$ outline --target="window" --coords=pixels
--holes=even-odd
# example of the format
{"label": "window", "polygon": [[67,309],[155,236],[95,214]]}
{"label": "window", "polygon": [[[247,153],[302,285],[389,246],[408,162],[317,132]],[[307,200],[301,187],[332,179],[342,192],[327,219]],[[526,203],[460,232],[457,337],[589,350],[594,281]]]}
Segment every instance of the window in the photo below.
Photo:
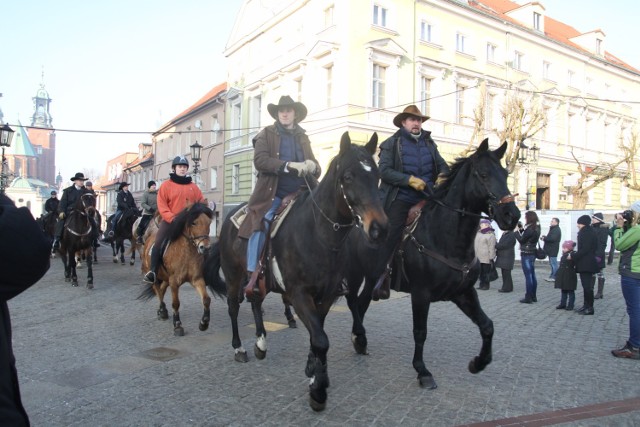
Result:
{"label": "window", "polygon": [[421,21],[420,28],[420,40],[433,43],[434,41],[433,27],[432,24],[425,21]]}
{"label": "window", "polygon": [[332,91],[333,69],[333,64],[331,64],[325,67],[326,89],[326,107],[329,108],[332,106]]}
{"label": "window", "polygon": [[232,194],[238,194],[240,189],[239,181],[240,177],[240,165],[235,163],[232,167],[232,174],[231,178]]}
{"label": "window", "polygon": [[575,87],[575,72],[571,70],[568,70],[567,75],[567,85],[571,87]]}
{"label": "window", "polygon": [[420,91],[419,95],[420,103],[420,108],[421,112],[425,115],[430,115],[430,107],[431,87],[433,79],[423,76],[420,80]]}
{"label": "window", "polygon": [[534,12],[533,15],[533,28],[536,30],[540,31],[541,29],[541,27],[542,17],[540,13]]}
{"label": "window", "polygon": [[551,71],[551,63],[547,61],[543,61],[543,71],[542,69],[543,74],[543,78],[547,80],[552,80]]}
{"label": "window", "polygon": [[524,53],[515,50],[514,55],[513,64],[513,68],[522,71],[524,70]]}
{"label": "window", "polygon": [[456,108],[455,115],[457,124],[463,124],[464,104],[464,93],[465,87],[460,85],[456,85]]}
{"label": "window", "polygon": [[214,167],[213,166],[210,170],[210,189],[215,190],[213,189],[217,189],[217,169]]}
{"label": "window", "polygon": [[372,83],[372,107],[377,108],[384,108],[385,104],[385,80],[386,68],[378,64],[373,64]]}
{"label": "window", "polygon": [[464,34],[458,33],[456,35],[456,51],[458,52],[465,53],[467,48],[466,46],[467,38]]}
{"label": "window", "polygon": [[249,115],[250,122],[251,132],[257,132],[260,127],[261,107],[261,97],[259,94],[258,96],[252,97],[250,101],[250,117]]}
{"label": "window", "polygon": [[374,3],[373,10],[373,24],[376,25],[384,27],[388,26],[387,25],[387,9],[379,5],[375,4]]}
{"label": "window", "polygon": [[231,131],[230,138],[237,138],[241,136],[241,111],[242,111],[240,99],[239,99],[234,103],[232,104],[231,109]]}
{"label": "window", "polygon": [[486,56],[487,62],[495,63],[496,61],[496,52],[497,46],[491,43],[487,43],[487,49]]}
{"label": "window", "polygon": [[334,5],[330,6],[324,10],[324,27],[327,28],[334,25]]}
{"label": "window", "polygon": [[603,41],[600,39],[596,39],[596,54],[598,55],[602,55],[602,47]]}

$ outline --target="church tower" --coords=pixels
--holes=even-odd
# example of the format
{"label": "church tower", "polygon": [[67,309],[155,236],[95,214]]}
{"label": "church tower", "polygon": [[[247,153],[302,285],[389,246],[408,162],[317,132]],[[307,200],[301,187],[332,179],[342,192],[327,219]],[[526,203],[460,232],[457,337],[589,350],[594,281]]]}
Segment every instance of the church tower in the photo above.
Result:
{"label": "church tower", "polygon": [[56,136],[55,131],[52,126],[52,118],[50,112],[51,99],[48,92],[45,88],[44,81],[44,73],[43,71],[42,81],[35,97],[32,98],[34,105],[34,111],[28,133],[29,138],[37,155],[35,177],[54,186],[55,180],[55,154]]}

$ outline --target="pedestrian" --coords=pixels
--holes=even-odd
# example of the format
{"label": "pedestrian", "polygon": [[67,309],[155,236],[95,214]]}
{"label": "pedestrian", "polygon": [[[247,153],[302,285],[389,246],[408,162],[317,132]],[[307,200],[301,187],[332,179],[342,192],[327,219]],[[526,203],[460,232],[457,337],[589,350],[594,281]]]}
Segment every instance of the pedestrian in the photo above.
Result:
{"label": "pedestrian", "polygon": [[192,178],[187,175],[189,164],[188,160],[183,156],[176,156],[172,162],[172,172],[168,181],[163,182],[157,196],[157,202],[158,210],[162,219],[158,226],[154,243],[151,249],[150,260],[150,270],[144,275],[143,279],[145,282],[153,284],[156,280],[157,269],[161,262],[163,241],[167,238],[167,232],[170,224],[178,214],[191,204],[203,202],[204,198],[201,191],[196,184],[192,182]]}
{"label": "pedestrian", "polygon": [[600,270],[596,258],[596,252],[598,245],[597,235],[594,229],[590,226],[591,220],[590,215],[581,215],[577,221],[578,232],[577,241],[577,251],[569,256],[575,264],[576,271],[579,275],[582,288],[584,301],[582,307],[576,310],[578,314],[587,315],[594,315],[593,303],[594,297],[593,289],[594,281],[594,274]]}
{"label": "pedestrian", "polygon": [[540,227],[537,214],[533,211],[527,211],[525,214],[525,225],[523,226],[521,222],[518,222],[518,229],[515,233],[516,240],[520,243],[520,250],[522,269],[525,277],[526,287],[525,297],[519,301],[522,303],[530,304],[537,301],[537,280],[535,272],[535,263],[536,259],[535,255],[537,244],[540,234]]}
{"label": "pedestrian", "polygon": [[550,226],[548,233],[540,238],[544,242],[543,249],[547,256],[548,257],[551,270],[550,275],[545,281],[554,282],[558,268],[558,262],[557,258],[559,251],[560,243],[562,235],[559,225],[560,220],[555,217],[551,219]]}
{"label": "pedestrian", "polygon": [[[393,124],[399,129],[380,145],[379,168],[381,179],[380,190],[381,196],[388,219],[388,237],[385,244],[381,245],[379,253],[379,263],[387,266],[387,272],[400,239],[402,230],[411,207],[424,199],[424,191],[433,189],[439,175],[449,173],[449,168],[445,160],[440,154],[437,146],[431,136],[431,132],[421,128],[423,124],[430,116],[423,115],[415,105],[410,105],[393,118]],[[382,298],[388,297],[390,290],[390,281],[388,276],[384,281],[381,291]]]}
{"label": "pedestrian", "polygon": [[596,252],[596,258],[598,262],[599,270],[593,280],[597,280],[597,286],[598,284],[597,292],[594,296],[594,299],[603,299],[603,290],[605,282],[605,279],[603,271],[606,266],[606,249],[609,237],[609,231],[604,222],[602,213],[595,213],[591,218],[591,227],[593,227],[596,232],[598,244]]}
{"label": "pedestrian", "polygon": [[247,216],[241,225],[238,233],[241,238],[248,239],[247,248],[247,282],[245,292],[249,296],[259,292],[258,279],[260,272],[259,260],[270,224],[284,197],[310,185],[314,187],[321,172],[320,166],[313,153],[310,141],[304,129],[299,124],[307,117],[307,108],[303,103],[294,101],[289,95],[280,97],[278,104],[268,104],[267,110],[275,122],[261,130],[253,139],[254,151],[253,161],[258,174],[254,190],[250,197],[246,208]]}
{"label": "pedestrian", "polygon": [[142,238],[150,221],[157,210],[157,186],[155,181],[152,180],[147,183],[147,190],[143,194],[141,200],[141,206],[143,209],[143,214],[136,231],[138,244],[143,244],[143,240]]}
{"label": "pedestrian", "polygon": [[133,209],[138,210],[136,203],[133,196],[129,191],[129,183],[125,182],[120,182],[119,187],[116,199],[117,207],[116,213],[113,215],[110,226],[110,230],[108,234],[108,238],[111,239],[114,237],[114,232],[118,221],[124,212],[129,209]]}
{"label": "pedestrian", "polygon": [[515,247],[516,239],[514,230],[505,230],[496,245],[496,256],[495,267],[501,269],[502,281],[502,287],[497,291],[503,293],[513,292],[513,287],[512,272],[515,261]]}
{"label": "pedestrian", "polygon": [[0,280],[0,424],[4,426],[29,426],[29,419],[21,400],[18,377],[12,343],[12,331],[10,315],[7,301],[18,295],[38,281],[48,271],[50,264],[50,243],[26,207],[17,208],[9,198],[2,194],[0,198],[0,266],[2,273]]}
{"label": "pedestrian", "polygon": [[616,229],[614,233],[614,240],[616,248],[620,251],[619,273],[621,277],[621,288],[628,312],[630,335],[624,347],[612,351],[612,354],[616,357],[640,360],[640,199],[631,205],[631,209],[616,215]]}
{"label": "pedestrian", "polygon": [[475,254],[479,262],[481,267],[479,279],[480,283],[478,289],[483,290],[490,290],[490,281],[489,276],[496,253],[496,240],[494,230],[491,226],[491,221],[487,219],[481,219],[474,243]]}
{"label": "pedestrian", "polygon": [[[87,179],[82,172],[78,172],[70,179],[74,184],[68,187],[63,190],[63,194],[58,205],[58,220],[56,224],[52,252],[56,252],[60,247],[60,242],[64,229],[65,219],[73,210],[80,197],[87,192],[84,183]],[[98,237],[98,228],[94,220],[91,216],[87,217],[91,224],[91,235],[92,241],[96,241]]]}
{"label": "pedestrian", "polygon": [[574,248],[575,250],[576,243],[571,240],[566,240],[562,245],[562,254],[560,264],[556,275],[555,288],[561,290],[561,297],[560,304],[555,308],[558,309],[573,310],[575,301],[575,291],[577,288],[577,277],[575,269],[575,265],[571,255],[575,254]]}

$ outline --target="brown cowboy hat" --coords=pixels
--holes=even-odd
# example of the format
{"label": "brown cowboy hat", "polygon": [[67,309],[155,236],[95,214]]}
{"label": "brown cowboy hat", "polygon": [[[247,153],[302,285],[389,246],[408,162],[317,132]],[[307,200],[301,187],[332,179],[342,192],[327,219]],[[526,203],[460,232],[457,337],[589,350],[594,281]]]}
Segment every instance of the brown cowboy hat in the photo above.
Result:
{"label": "brown cowboy hat", "polygon": [[267,109],[272,118],[278,121],[278,112],[279,108],[284,107],[289,107],[293,108],[296,114],[295,123],[300,123],[306,118],[307,114],[307,109],[305,105],[300,102],[295,102],[290,96],[286,95],[281,97],[278,104],[268,104]]}
{"label": "brown cowboy hat", "polygon": [[403,112],[398,114],[393,120],[394,125],[398,127],[398,128],[402,127],[402,121],[405,120],[409,116],[413,116],[417,117],[421,119],[423,123],[431,117],[422,114],[416,105],[408,105],[403,111]]}
{"label": "brown cowboy hat", "polygon": [[85,178],[83,173],[81,172],[77,172],[74,177],[70,178],[70,181],[81,180],[85,181],[89,179],[87,178]]}

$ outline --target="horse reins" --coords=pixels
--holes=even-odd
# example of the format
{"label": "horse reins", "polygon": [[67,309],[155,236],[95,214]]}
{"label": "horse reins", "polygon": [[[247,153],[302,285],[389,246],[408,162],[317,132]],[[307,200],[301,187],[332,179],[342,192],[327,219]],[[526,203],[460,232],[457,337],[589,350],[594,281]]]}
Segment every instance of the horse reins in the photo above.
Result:
{"label": "horse reins", "polygon": [[[76,210],[79,213],[87,218],[87,222],[89,226],[88,232],[83,233],[79,233],[71,229],[69,226],[65,227],[70,233],[74,235],[79,237],[83,237],[89,235],[92,231],[92,227],[91,222],[89,219],[89,215],[85,211],[88,207],[84,200],[86,196],[96,199],[91,193],[85,193],[80,196],[80,200],[82,204],[83,209],[82,211]],[[95,210],[95,206],[89,204],[89,207],[93,207]]]}
{"label": "horse reins", "polygon": [[[361,217],[356,214],[348,200],[344,191],[343,185],[339,184],[340,192],[353,218],[351,222],[347,224],[341,224],[332,220],[322,209],[316,202],[312,191],[309,192],[309,196],[311,199],[314,205],[325,219],[331,224],[333,231],[337,232],[342,228],[347,228],[355,226],[358,227],[362,222]],[[311,188],[306,176],[303,176],[304,179],[308,187]]]}

